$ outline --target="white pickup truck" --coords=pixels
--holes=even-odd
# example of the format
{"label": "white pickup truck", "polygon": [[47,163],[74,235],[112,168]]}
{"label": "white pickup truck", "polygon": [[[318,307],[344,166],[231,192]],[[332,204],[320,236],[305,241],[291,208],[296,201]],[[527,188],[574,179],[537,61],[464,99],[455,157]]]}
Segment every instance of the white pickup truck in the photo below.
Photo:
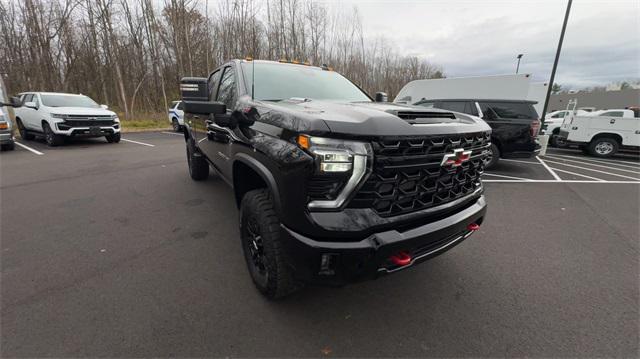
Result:
{"label": "white pickup truck", "polygon": [[577,145],[586,153],[599,157],[609,157],[617,153],[621,149],[640,151],[640,109],[634,109],[618,109],[604,110],[582,116],[570,112],[565,118],[560,128],[558,140],[559,144]]}

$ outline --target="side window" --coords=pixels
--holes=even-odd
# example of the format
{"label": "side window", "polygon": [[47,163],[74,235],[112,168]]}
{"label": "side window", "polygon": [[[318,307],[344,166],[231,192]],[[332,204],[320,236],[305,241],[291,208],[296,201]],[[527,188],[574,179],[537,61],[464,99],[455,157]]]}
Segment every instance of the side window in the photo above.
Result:
{"label": "side window", "polygon": [[184,110],[184,104],[182,101],[178,103],[176,107],[177,110]]}
{"label": "side window", "polygon": [[217,87],[221,72],[223,71],[219,70],[213,73],[209,78],[208,84],[209,90],[209,98],[211,102],[215,99]]}
{"label": "side window", "polygon": [[610,111],[608,112],[603,113],[599,116],[616,117],[623,117],[623,112],[621,111]]}
{"label": "side window", "polygon": [[26,94],[25,96],[24,94],[24,99],[22,100],[26,103],[27,102],[32,102],[33,100],[33,94]]}
{"label": "side window", "polygon": [[235,108],[236,96],[236,87],[234,71],[232,67],[226,67],[222,76],[217,96],[217,100],[226,104],[227,108],[231,110]]}
{"label": "side window", "polygon": [[452,111],[458,112],[465,113],[465,102],[459,101],[452,101],[446,102],[448,101],[443,101],[442,104],[442,108],[445,109]]}

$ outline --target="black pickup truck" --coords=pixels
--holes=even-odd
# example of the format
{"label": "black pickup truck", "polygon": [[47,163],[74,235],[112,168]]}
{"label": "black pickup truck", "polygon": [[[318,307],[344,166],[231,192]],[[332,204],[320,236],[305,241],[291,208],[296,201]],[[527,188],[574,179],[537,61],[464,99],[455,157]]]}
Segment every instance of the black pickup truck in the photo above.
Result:
{"label": "black pickup truck", "polygon": [[437,108],[464,113],[480,117],[489,124],[492,129],[491,148],[490,155],[487,161],[487,168],[493,167],[500,158],[529,158],[540,152],[540,146],[536,139],[540,128],[540,123],[537,112],[533,106],[538,102],[522,100],[508,100],[458,99],[431,99],[418,102],[414,105],[430,108]]}
{"label": "black pickup truck", "polygon": [[374,101],[356,85],[329,68],[267,61],[233,60],[218,68],[207,78],[183,78],[180,85],[185,108],[185,139],[190,176],[195,180],[206,180],[211,170],[232,187],[240,213],[241,242],[250,274],[257,288],[270,299],[288,295],[303,284],[340,285],[399,271],[450,249],[476,231],[484,220],[486,208],[481,177],[490,143],[491,130],[487,124],[471,117],[446,111]]}

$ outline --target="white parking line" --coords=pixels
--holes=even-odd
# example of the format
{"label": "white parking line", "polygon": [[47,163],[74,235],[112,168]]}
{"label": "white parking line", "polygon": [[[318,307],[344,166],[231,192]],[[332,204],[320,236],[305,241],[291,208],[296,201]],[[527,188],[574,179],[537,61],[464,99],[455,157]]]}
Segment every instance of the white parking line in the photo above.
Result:
{"label": "white parking line", "polygon": [[636,181],[640,181],[640,178],[627,176],[622,175],[608,172],[580,166],[573,165],[565,163],[555,161],[547,160],[547,162],[553,163],[561,165],[575,168],[582,169],[594,172],[601,173],[613,176],[636,180]]}
{"label": "white parking line", "polygon": [[162,131],[161,133],[173,135],[183,136],[183,134],[182,133],[174,132],[170,132]]}
{"label": "white parking line", "polygon": [[598,181],[576,180],[531,180],[527,181],[515,180],[487,180],[483,179],[482,182],[489,183],[579,183],[602,184],[640,184],[640,181],[618,181],[620,180],[612,181]]}
{"label": "white parking line", "polygon": [[155,147],[155,145],[141,142],[130,140],[122,138],[120,139],[123,141],[138,144],[151,147]]}
{"label": "white parking line", "polygon": [[540,165],[540,163],[539,162],[527,161],[520,160],[506,159],[500,159],[500,161],[514,162],[519,163],[529,164]]}
{"label": "white parking line", "polygon": [[605,180],[589,176],[582,174],[577,173],[569,171],[556,168],[551,168],[555,171],[565,173],[572,175],[579,176],[595,180],[596,181],[604,182]]}
{"label": "white parking line", "polygon": [[519,177],[509,176],[496,174],[485,172],[484,175],[498,177],[510,179],[514,180],[525,181],[530,181],[530,179],[523,178]]}
{"label": "white parking line", "polygon": [[[565,157],[577,159],[579,159],[583,161],[603,163],[622,167],[635,168],[640,169],[640,164],[639,162],[636,166],[635,162],[627,161],[605,160],[594,159],[575,156],[555,154],[552,154],[547,156]],[[626,163],[624,164],[618,164],[620,163]]]}
{"label": "white parking line", "polygon": [[15,145],[16,144],[21,147],[37,155],[43,155],[45,154],[41,152],[34,149],[19,142],[15,141]]}
{"label": "white parking line", "polygon": [[556,180],[563,180],[538,156],[534,157],[541,163],[554,178]]}
{"label": "white parking line", "polygon": [[632,173],[636,174],[640,174],[640,171],[635,171],[631,170],[612,167],[611,166],[611,165],[607,166],[600,164],[590,163],[588,162],[569,159],[553,156],[547,156],[545,157],[550,157],[557,160],[572,162],[590,166],[605,168],[612,170],[613,170]]}

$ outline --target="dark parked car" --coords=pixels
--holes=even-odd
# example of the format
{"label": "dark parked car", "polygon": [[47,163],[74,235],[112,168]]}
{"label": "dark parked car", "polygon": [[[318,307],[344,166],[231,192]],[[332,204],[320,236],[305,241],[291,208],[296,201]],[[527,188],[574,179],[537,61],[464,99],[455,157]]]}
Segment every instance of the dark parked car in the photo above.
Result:
{"label": "dark parked car", "polygon": [[499,158],[529,158],[540,152],[540,147],[536,139],[540,126],[538,115],[533,105],[537,103],[533,101],[464,99],[436,99],[434,100],[422,100],[415,104],[422,107],[444,109],[480,117],[489,124],[492,129],[491,142],[491,154],[487,163],[487,169],[495,164]]}
{"label": "dark parked car", "polygon": [[[206,180],[211,169],[233,188],[240,213],[240,238],[251,277],[259,290],[269,298],[282,297],[306,283],[338,285],[396,272],[444,252],[470,236],[484,220],[486,208],[481,179],[490,139],[490,127],[478,118],[448,111],[374,101],[358,87],[330,68],[265,61],[234,60],[217,69],[208,78],[184,78],[180,84],[185,110],[185,140],[190,177],[195,180]],[[218,261],[227,257],[220,252]],[[382,92],[375,97],[383,101]]]}

